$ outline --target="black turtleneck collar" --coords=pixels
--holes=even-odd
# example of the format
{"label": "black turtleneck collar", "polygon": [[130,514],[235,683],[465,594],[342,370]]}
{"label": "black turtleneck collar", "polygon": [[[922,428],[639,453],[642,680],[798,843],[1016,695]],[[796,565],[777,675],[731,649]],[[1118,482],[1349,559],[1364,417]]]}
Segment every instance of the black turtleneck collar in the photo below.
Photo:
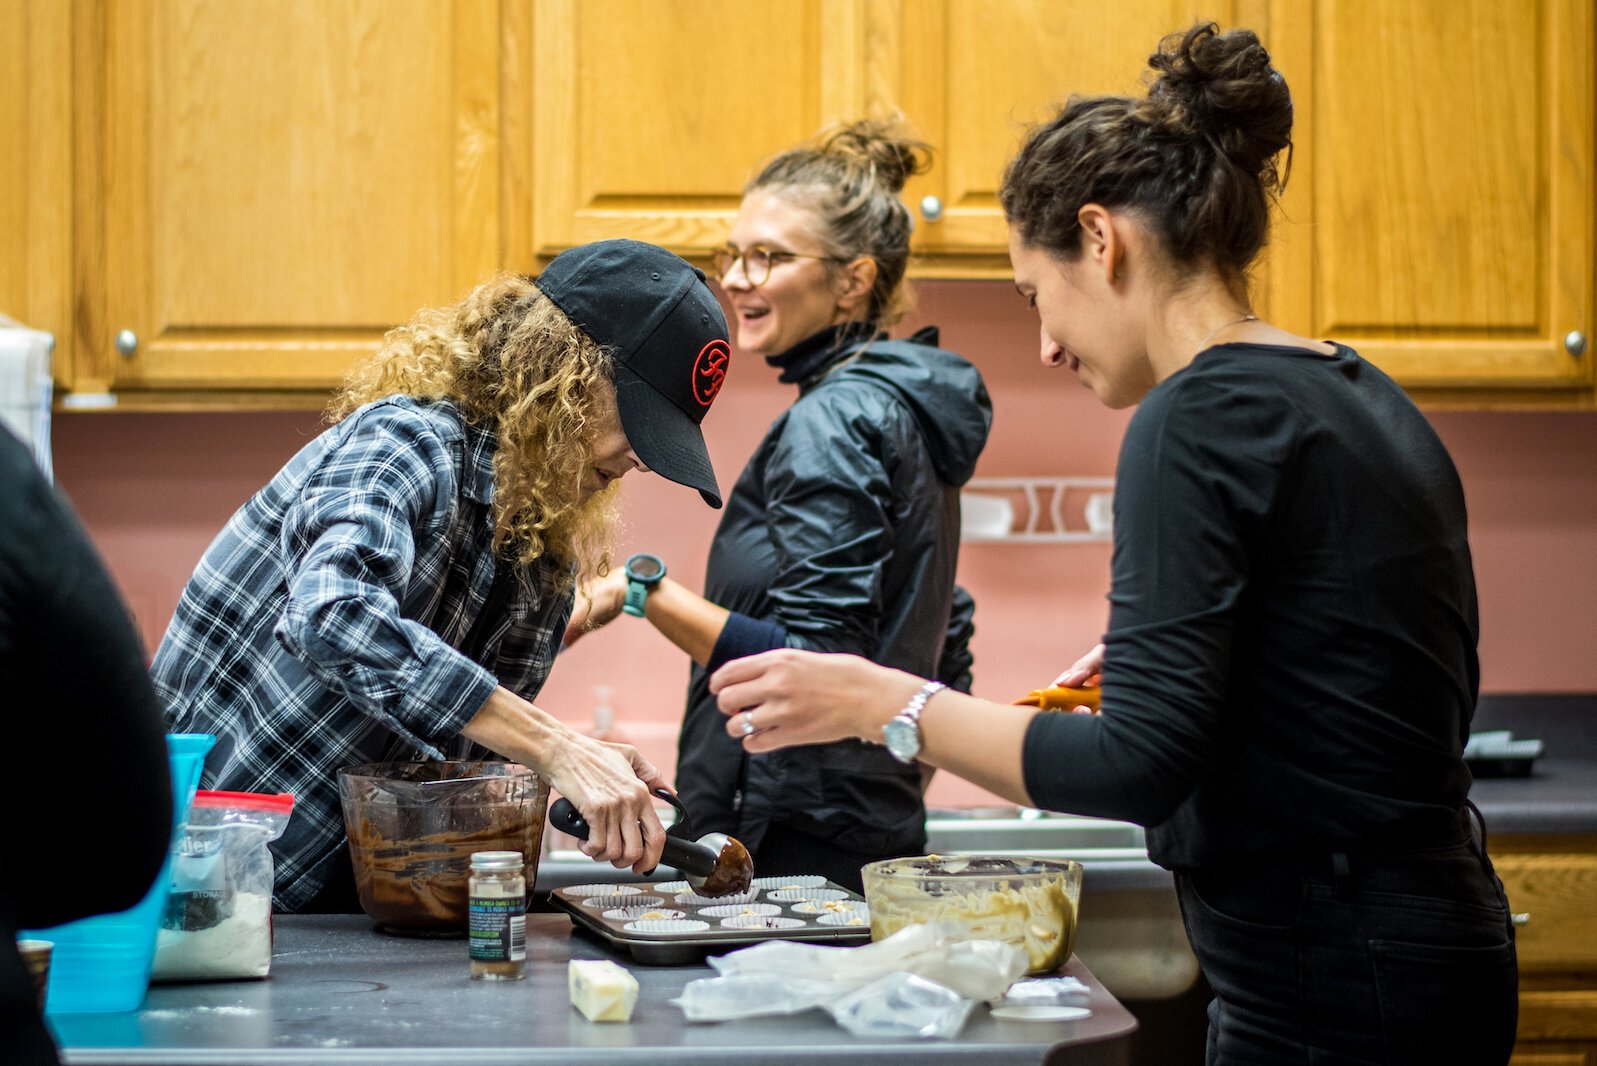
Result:
{"label": "black turtleneck collar", "polygon": [[879,332],[874,322],[848,322],[826,328],[781,353],[764,356],[767,364],[781,370],[779,380],[784,383],[804,385],[852,350],[876,337]]}

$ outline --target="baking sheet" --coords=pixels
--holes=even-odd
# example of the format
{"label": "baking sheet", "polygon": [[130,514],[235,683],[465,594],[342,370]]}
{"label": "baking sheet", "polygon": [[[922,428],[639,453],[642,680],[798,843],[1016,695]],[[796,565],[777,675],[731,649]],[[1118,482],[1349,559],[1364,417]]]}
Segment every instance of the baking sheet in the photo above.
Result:
{"label": "baking sheet", "polygon": [[[606,917],[600,908],[585,906],[583,901],[591,896],[584,885],[553,889],[548,896],[551,905],[569,914],[577,927],[630,954],[634,961],[648,965],[691,965],[706,957],[773,939],[839,944],[858,944],[871,940],[868,919],[860,926],[824,924],[819,920],[825,912],[809,913],[795,909],[803,900],[782,898],[790,893],[777,888],[761,887],[750,902],[781,907],[778,917],[802,921],[797,927],[778,929],[722,927],[719,917],[699,917],[706,908],[729,905],[723,900],[700,903],[678,901],[679,891],[655,889],[657,883],[674,889],[673,882],[643,882],[620,886],[633,891],[628,895],[662,900],[655,909],[683,911],[688,920],[698,919],[708,923],[707,929],[686,933],[653,934],[626,929],[627,919]],[[835,900],[865,906],[863,897],[828,881],[818,887]],[[762,878],[761,881],[778,881],[782,878]],[[781,893],[775,899],[769,894],[774,891]]]}

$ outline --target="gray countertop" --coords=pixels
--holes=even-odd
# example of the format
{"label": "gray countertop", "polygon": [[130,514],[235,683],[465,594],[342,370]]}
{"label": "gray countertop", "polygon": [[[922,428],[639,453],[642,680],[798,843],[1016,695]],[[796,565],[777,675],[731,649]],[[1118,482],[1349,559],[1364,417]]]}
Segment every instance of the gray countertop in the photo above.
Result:
{"label": "gray countertop", "polygon": [[1519,738],[1543,739],[1546,753],[1535,762],[1530,776],[1523,778],[1478,779],[1469,794],[1486,819],[1489,840],[1495,834],[1560,834],[1597,833],[1597,695],[1482,695],[1472,730],[1510,729]]}
{"label": "gray countertop", "polygon": [[[1068,1064],[1123,1063],[1135,1020],[1073,956],[1065,971],[1090,985],[1092,1016],[1078,1021],[1037,1023],[998,1020],[980,1004],[954,1041],[875,1041],[853,1037],[820,1011],[715,1024],[688,1023],[670,1001],[688,980],[713,974],[707,967],[642,967],[610,952],[602,942],[574,931],[567,915],[528,916],[528,978],[515,982],[471,982],[464,940],[414,940],[382,934],[363,916],[278,916],[272,975],[268,980],[154,986],[139,1012],[50,1016],[67,1064],[207,1066],[391,1066],[580,1063],[701,1064],[759,1062],[760,1066],[819,1066],[850,1058],[907,1063]],[[611,958],[632,970],[640,984],[640,1000],[630,1024],[592,1024],[568,1004],[566,964],[571,958]]]}

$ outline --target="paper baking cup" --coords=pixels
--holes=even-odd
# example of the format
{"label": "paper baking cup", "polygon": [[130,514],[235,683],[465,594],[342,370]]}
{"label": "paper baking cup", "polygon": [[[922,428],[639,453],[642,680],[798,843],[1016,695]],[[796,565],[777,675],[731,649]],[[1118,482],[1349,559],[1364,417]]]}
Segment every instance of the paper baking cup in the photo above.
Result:
{"label": "paper baking cup", "polygon": [[583,906],[600,910],[637,907],[644,908],[659,906],[666,901],[661,897],[636,894],[630,895],[594,895],[580,900]]}
{"label": "paper baking cup", "polygon": [[676,903],[698,907],[703,906],[748,903],[753,902],[759,895],[759,889],[751,889],[745,893],[712,897],[703,896],[691,891],[680,893],[675,896]]}
{"label": "paper baking cup", "polygon": [[742,929],[783,930],[802,927],[805,923],[799,919],[775,916],[744,915],[722,919],[720,923],[722,927]]}
{"label": "paper baking cup", "polygon": [[681,892],[690,891],[690,887],[687,881],[683,880],[656,883],[651,887],[654,893],[665,895],[674,895]]}
{"label": "paper baking cup", "polygon": [[571,896],[583,897],[603,895],[610,896],[627,896],[638,895],[642,894],[642,889],[636,886],[600,883],[571,886],[566,889],[566,893]]}
{"label": "paper baking cup", "polygon": [[816,888],[780,889],[767,892],[768,899],[786,902],[817,901],[847,899],[848,893],[840,889]]}
{"label": "paper baking cup", "polygon": [[864,910],[848,910],[821,914],[815,919],[819,924],[831,926],[862,927],[869,927],[870,921],[869,914]]}
{"label": "paper baking cup", "polygon": [[727,904],[704,907],[697,912],[700,916],[721,919],[750,915],[755,916],[772,916],[781,914],[781,907],[767,903],[748,903],[744,904]]}
{"label": "paper baking cup", "polygon": [[624,929],[629,932],[654,934],[681,935],[703,932],[709,929],[709,923],[699,920],[687,919],[685,920],[637,920],[626,923]]}
{"label": "paper baking cup", "polygon": [[793,904],[791,908],[793,912],[809,915],[821,915],[839,912],[865,912],[868,908],[864,902],[845,899],[820,901],[814,900],[806,900]]}
{"label": "paper baking cup", "polygon": [[660,907],[629,906],[604,911],[603,916],[608,919],[620,921],[655,920],[669,920],[686,918],[686,911]]}
{"label": "paper baking cup", "polygon": [[826,883],[826,879],[820,875],[789,875],[787,876],[772,876],[755,878],[752,883],[753,887],[768,890],[777,890],[821,887]]}

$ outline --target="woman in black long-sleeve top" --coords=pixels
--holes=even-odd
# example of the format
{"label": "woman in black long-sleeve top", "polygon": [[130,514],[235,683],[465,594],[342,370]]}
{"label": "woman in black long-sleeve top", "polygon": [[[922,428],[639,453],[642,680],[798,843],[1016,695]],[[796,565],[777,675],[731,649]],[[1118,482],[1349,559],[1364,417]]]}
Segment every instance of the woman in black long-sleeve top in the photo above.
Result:
{"label": "woman in black long-sleeve top", "polygon": [[[56,1063],[57,1053],[39,1012],[32,982],[14,944],[18,928],[40,928],[132,906],[144,896],[164,859],[171,833],[172,797],[160,707],[145,668],[145,658],[126,608],[81,528],[15,437],[0,427],[0,690],[7,706],[12,754],[4,777],[5,801],[0,807],[5,856],[0,863],[0,1060],[17,1066]],[[114,824],[109,828],[84,822],[83,789],[114,805]],[[73,849],[87,846],[94,859],[89,867],[65,868]]]}
{"label": "woman in black long-sleeve top", "polygon": [[728,664],[713,680],[729,728],[752,752],[850,735],[869,737],[1033,805],[1144,823],[1152,859],[1174,870],[1187,932],[1216,998],[1210,1009],[1210,1062],[1506,1062],[1515,1034],[1516,963],[1505,898],[1470,817],[1462,752],[1477,693],[1477,608],[1460,480],[1438,437],[1393,381],[1347,346],[1295,336],[1258,319],[1248,302],[1247,270],[1262,246],[1293,114],[1287,88],[1253,33],[1200,26],[1168,40],[1150,60],[1156,76],[1146,97],[1078,98],[1028,138],[1002,187],[1017,288],[1040,313],[1044,366],[1069,368],[1111,408],[1140,404],[1124,436],[1117,477],[1111,613],[1106,641],[1058,679],[1072,685],[1102,672],[1102,715],[1047,714],[989,704],[845,657],[776,652]]}

